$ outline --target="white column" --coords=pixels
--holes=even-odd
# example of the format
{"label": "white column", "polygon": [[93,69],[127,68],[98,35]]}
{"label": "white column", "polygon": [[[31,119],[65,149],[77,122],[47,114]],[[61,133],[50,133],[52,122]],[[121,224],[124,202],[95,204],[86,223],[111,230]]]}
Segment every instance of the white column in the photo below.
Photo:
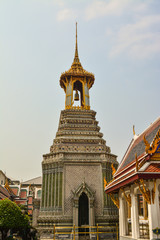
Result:
{"label": "white column", "polygon": [[139,238],[139,222],[138,207],[138,203],[137,194],[134,190],[134,186],[132,186],[131,189],[131,222],[132,234],[132,238],[137,239]]}
{"label": "white column", "polygon": [[122,224],[123,226],[122,219],[122,199],[120,191],[119,192],[119,207],[120,205],[119,210],[119,233],[121,237],[122,235]]}
{"label": "white column", "polygon": [[119,216],[120,230],[120,236],[126,236],[127,230],[127,215],[126,217],[127,210],[125,206],[125,204],[126,206],[125,201],[122,197],[122,196],[119,198],[120,202]]}
{"label": "white column", "polygon": [[[150,235],[150,239],[152,239],[156,237],[156,235],[154,235],[152,230],[158,227],[159,228],[160,228],[159,215],[160,215],[159,204],[159,197],[158,184],[156,184],[156,189],[155,194],[154,205],[152,200],[150,205],[149,203],[148,206],[148,211],[149,227]],[[152,181],[151,183],[150,181],[149,186],[150,192],[154,187],[154,185]]]}

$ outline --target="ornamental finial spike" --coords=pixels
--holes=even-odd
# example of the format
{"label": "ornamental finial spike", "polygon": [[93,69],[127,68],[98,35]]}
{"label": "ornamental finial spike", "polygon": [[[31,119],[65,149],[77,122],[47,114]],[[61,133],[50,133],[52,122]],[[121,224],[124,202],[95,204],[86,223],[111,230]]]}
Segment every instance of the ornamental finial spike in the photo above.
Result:
{"label": "ornamental finial spike", "polygon": [[75,51],[74,63],[79,63],[78,50],[77,36],[77,21],[76,23],[76,38]]}
{"label": "ornamental finial spike", "polygon": [[133,134],[135,137],[135,125],[133,125]]}

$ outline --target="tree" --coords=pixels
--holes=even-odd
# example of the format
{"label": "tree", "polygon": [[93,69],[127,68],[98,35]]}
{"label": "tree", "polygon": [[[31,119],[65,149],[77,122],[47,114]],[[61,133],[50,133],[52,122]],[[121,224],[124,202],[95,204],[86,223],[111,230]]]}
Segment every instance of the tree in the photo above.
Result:
{"label": "tree", "polygon": [[2,240],[6,238],[8,231],[11,230],[13,231],[23,229],[25,232],[29,227],[29,220],[27,216],[23,214],[20,208],[15,203],[8,199],[5,199],[0,201],[0,228],[2,235]]}

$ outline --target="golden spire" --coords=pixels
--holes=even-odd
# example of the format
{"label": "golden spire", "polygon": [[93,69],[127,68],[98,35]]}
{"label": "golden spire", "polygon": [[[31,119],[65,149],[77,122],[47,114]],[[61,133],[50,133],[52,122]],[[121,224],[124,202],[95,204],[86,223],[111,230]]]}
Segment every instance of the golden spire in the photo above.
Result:
{"label": "golden spire", "polygon": [[76,36],[75,49],[75,53],[73,61],[71,66],[69,70],[61,74],[60,79],[60,85],[64,90],[66,93],[66,89],[70,81],[73,76],[77,78],[78,82],[80,77],[83,82],[87,80],[88,88],[90,89],[94,83],[94,81],[95,79],[93,74],[89,72],[84,69],[83,68],[79,59],[78,53],[78,49],[77,32],[77,21],[76,24]]}
{"label": "golden spire", "polygon": [[77,36],[77,21],[76,23],[76,39],[75,50],[75,54],[73,63],[79,63],[80,61],[79,60],[78,53],[78,49]]}

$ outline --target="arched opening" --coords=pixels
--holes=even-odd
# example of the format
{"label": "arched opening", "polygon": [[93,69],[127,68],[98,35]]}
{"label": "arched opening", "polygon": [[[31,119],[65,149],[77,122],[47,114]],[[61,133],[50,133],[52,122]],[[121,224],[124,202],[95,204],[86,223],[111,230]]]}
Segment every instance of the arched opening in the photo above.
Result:
{"label": "arched opening", "polygon": [[[73,84],[73,93],[74,105],[84,106],[83,100],[84,102],[83,90],[83,86],[81,82],[79,81],[75,81]],[[75,97],[76,91],[78,92],[79,96],[79,100],[77,101],[75,101]]]}
{"label": "arched opening", "polygon": [[41,190],[38,190],[37,193],[37,198],[41,198]]}
{"label": "arched opening", "polygon": [[78,221],[79,227],[81,227],[80,230],[80,232],[86,232],[87,234],[88,230],[89,229],[83,228],[84,227],[84,226],[89,225],[89,203],[87,195],[83,192],[79,198],[79,202],[78,215]]}

